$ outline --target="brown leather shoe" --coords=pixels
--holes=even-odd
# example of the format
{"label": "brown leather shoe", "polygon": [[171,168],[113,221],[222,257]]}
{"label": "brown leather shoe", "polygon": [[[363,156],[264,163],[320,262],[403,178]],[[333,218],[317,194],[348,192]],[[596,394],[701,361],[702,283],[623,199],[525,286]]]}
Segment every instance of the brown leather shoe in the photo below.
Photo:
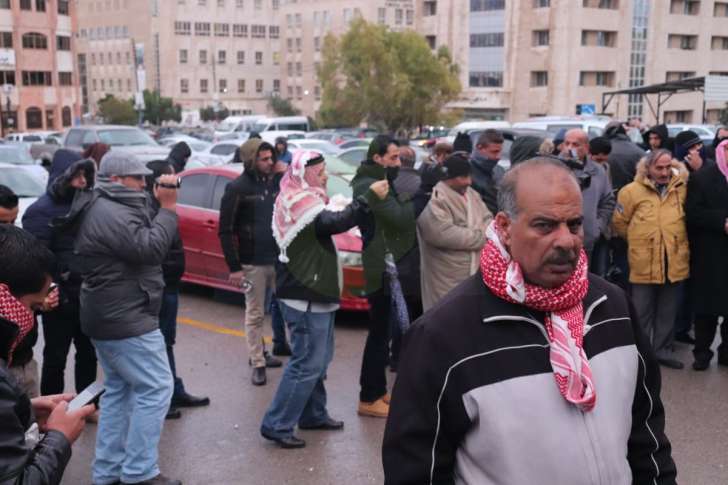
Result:
{"label": "brown leather shoe", "polygon": [[360,402],[358,408],[358,414],[361,416],[384,418],[388,416],[389,409],[389,405],[381,398],[371,403],[364,402]]}

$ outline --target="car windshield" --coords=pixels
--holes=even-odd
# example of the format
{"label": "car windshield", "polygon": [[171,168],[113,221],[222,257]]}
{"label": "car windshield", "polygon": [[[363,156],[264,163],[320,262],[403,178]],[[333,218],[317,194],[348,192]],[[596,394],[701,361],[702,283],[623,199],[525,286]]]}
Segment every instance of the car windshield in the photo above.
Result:
{"label": "car windshield", "polygon": [[259,133],[267,130],[269,123],[255,123],[252,127],[251,131],[254,131]]}
{"label": "car windshield", "polygon": [[45,187],[40,179],[34,177],[24,169],[19,167],[3,167],[0,171],[0,185],[4,185],[8,187],[19,197],[40,197],[45,191]]}
{"label": "car windshield", "polygon": [[0,149],[0,162],[13,164],[28,165],[34,164],[34,161],[29,152],[24,146],[2,146]]}
{"label": "car windshield", "polygon": [[158,146],[158,144],[147,134],[140,130],[131,128],[129,129],[100,130],[98,134],[100,141],[111,146]]}
{"label": "car windshield", "polygon": [[230,132],[234,130],[237,126],[238,124],[239,123],[230,121],[226,122],[225,121],[220,123],[217,127],[217,131],[224,132]]}

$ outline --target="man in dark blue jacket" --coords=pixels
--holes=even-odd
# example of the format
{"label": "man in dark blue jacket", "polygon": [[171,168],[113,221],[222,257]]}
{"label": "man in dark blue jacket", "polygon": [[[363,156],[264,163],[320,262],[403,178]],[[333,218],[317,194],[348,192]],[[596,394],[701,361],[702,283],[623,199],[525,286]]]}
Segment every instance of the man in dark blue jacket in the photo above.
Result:
{"label": "man in dark blue jacket", "polygon": [[96,379],[97,362],[94,348],[87,336],[81,331],[79,297],[81,278],[74,262],[73,246],[74,236],[68,231],[54,229],[51,224],[54,218],[65,216],[69,211],[76,192],[94,186],[95,166],[93,160],[81,160],[79,154],[62,148],[55,153],[50,172],[47,192],[28,208],[22,219],[23,228],[32,234],[52,251],[58,260],[59,268],[53,279],[59,284],[60,304],[56,309],[43,315],[43,329],[45,344],[41,380],[41,394],[58,394],[64,392],[64,379],[66,359],[72,341],[76,349],[75,368],[75,388],[79,393]]}

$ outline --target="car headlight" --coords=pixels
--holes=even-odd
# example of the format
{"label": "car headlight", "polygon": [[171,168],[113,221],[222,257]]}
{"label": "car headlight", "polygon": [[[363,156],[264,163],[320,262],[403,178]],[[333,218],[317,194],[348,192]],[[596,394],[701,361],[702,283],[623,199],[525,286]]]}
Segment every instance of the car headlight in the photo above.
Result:
{"label": "car headlight", "polygon": [[362,266],[362,256],[360,252],[339,251],[338,253],[339,261],[341,266],[350,266],[348,267],[357,266]]}

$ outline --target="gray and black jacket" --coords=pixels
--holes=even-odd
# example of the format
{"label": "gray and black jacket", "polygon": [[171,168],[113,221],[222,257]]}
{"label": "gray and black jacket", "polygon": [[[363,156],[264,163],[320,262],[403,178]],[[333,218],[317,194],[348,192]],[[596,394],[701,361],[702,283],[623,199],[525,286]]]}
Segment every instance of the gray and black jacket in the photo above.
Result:
{"label": "gray and black jacket", "polygon": [[164,284],[161,264],[165,260],[177,231],[177,217],[174,211],[160,209],[154,217],[149,195],[144,192],[135,191],[99,176],[97,187],[83,198],[77,197],[67,219],[69,224],[78,221],[78,231],[75,243],[75,251],[83,263],[81,268],[83,281],[80,294],[82,331],[90,338],[102,340],[114,340],[139,336],[158,329],[158,318]]}
{"label": "gray and black jacket", "polygon": [[665,417],[660,395],[660,371],[648,341],[639,329],[633,309],[622,290],[591,274],[589,291],[584,300],[585,328],[584,346],[593,375],[597,396],[596,407],[586,414],[562,397],[556,384],[549,358],[549,342],[543,323],[544,315],[495,297],[486,287],[479,272],[454,290],[414,324],[406,334],[384,438],[383,459],[386,485],[456,484],[629,485],[633,484],[674,485],[676,473],[669,442],[664,432]]}

